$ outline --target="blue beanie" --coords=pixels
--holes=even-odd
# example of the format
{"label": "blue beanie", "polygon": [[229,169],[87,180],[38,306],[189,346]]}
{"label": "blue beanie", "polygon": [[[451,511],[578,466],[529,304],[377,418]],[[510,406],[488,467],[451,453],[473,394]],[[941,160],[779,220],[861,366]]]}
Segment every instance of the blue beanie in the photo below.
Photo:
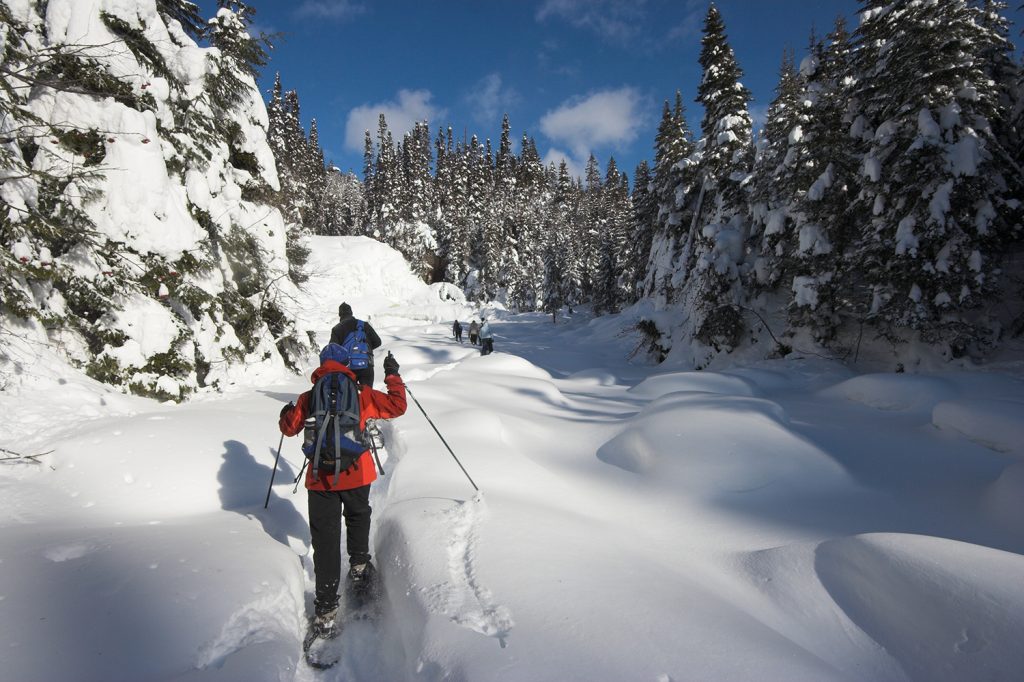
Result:
{"label": "blue beanie", "polygon": [[350,358],[348,351],[341,345],[332,342],[325,346],[320,353],[320,362],[322,366],[327,360],[332,360],[344,365],[348,365]]}

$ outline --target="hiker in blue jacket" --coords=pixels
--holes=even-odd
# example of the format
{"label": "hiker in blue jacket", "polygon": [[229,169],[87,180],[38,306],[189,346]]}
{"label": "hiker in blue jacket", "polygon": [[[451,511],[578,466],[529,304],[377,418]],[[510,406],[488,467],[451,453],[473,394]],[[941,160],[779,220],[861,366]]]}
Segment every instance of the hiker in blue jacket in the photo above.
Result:
{"label": "hiker in blue jacket", "polygon": [[346,339],[351,333],[357,332],[360,322],[369,348],[369,366],[363,369],[353,370],[359,383],[372,388],[374,377],[373,350],[381,346],[381,340],[379,336],[369,323],[354,318],[351,306],[346,301],[339,305],[339,323],[332,328],[330,342],[344,345]]}

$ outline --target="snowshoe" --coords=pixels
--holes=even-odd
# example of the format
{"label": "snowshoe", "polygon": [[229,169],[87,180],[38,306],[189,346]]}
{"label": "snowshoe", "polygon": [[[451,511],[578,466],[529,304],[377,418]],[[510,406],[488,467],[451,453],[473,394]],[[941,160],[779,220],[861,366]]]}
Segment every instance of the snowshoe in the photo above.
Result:
{"label": "snowshoe", "polygon": [[330,611],[316,616],[311,621],[303,642],[303,650],[307,663],[312,667],[318,669],[327,669],[336,664],[341,658],[341,649],[338,638],[341,633],[341,626],[337,621],[338,607]]}
{"label": "snowshoe", "polygon": [[346,590],[346,612],[349,618],[362,619],[371,618],[375,613],[380,597],[380,584],[376,569],[372,563],[368,562],[364,564],[353,565],[349,571]]}

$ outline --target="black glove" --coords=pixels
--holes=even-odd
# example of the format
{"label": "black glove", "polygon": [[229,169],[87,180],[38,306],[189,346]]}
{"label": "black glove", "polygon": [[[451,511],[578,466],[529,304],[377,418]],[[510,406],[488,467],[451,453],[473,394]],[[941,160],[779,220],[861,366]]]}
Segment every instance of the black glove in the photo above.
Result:
{"label": "black glove", "polygon": [[393,355],[389,352],[383,363],[383,367],[385,372],[385,376],[389,376],[394,374],[398,374],[399,370],[399,364]]}
{"label": "black glove", "polygon": [[283,406],[279,414],[279,419],[284,419],[289,412],[294,408],[294,404],[290,401],[287,405]]}

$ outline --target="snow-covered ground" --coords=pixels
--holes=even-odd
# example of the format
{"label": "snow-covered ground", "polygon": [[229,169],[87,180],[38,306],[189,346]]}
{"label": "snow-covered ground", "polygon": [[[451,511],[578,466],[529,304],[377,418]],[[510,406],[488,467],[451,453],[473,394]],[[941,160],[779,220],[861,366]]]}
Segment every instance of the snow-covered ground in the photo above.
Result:
{"label": "snow-covered ground", "polygon": [[400,362],[406,383],[482,491],[478,495],[416,405],[385,427],[387,475],[374,485],[374,548],[386,591],[386,613],[378,626],[355,622],[342,634],[346,655],[337,668],[320,674],[301,663],[300,638],[311,600],[311,561],[304,495],[291,490],[301,459],[295,439],[285,441],[268,511],[262,508],[279,440],[277,410],[309,385],[305,376],[270,385],[240,380],[225,394],[206,394],[185,405],[160,404],[115,393],[46,359],[1,396],[0,447],[26,454],[49,451],[40,462],[0,461],[0,679],[21,682],[67,680],[650,680],[1019,680],[1024,660],[1024,381],[999,373],[860,374],[825,360],[775,360],[714,372],[672,372],[625,361],[635,341],[620,334],[626,319],[576,317],[553,327],[549,316],[493,312],[496,354],[484,357],[451,339],[450,320],[480,314],[445,287],[421,285],[395,253],[365,238],[317,239],[306,311],[325,339],[342,299],[371,321]]}

